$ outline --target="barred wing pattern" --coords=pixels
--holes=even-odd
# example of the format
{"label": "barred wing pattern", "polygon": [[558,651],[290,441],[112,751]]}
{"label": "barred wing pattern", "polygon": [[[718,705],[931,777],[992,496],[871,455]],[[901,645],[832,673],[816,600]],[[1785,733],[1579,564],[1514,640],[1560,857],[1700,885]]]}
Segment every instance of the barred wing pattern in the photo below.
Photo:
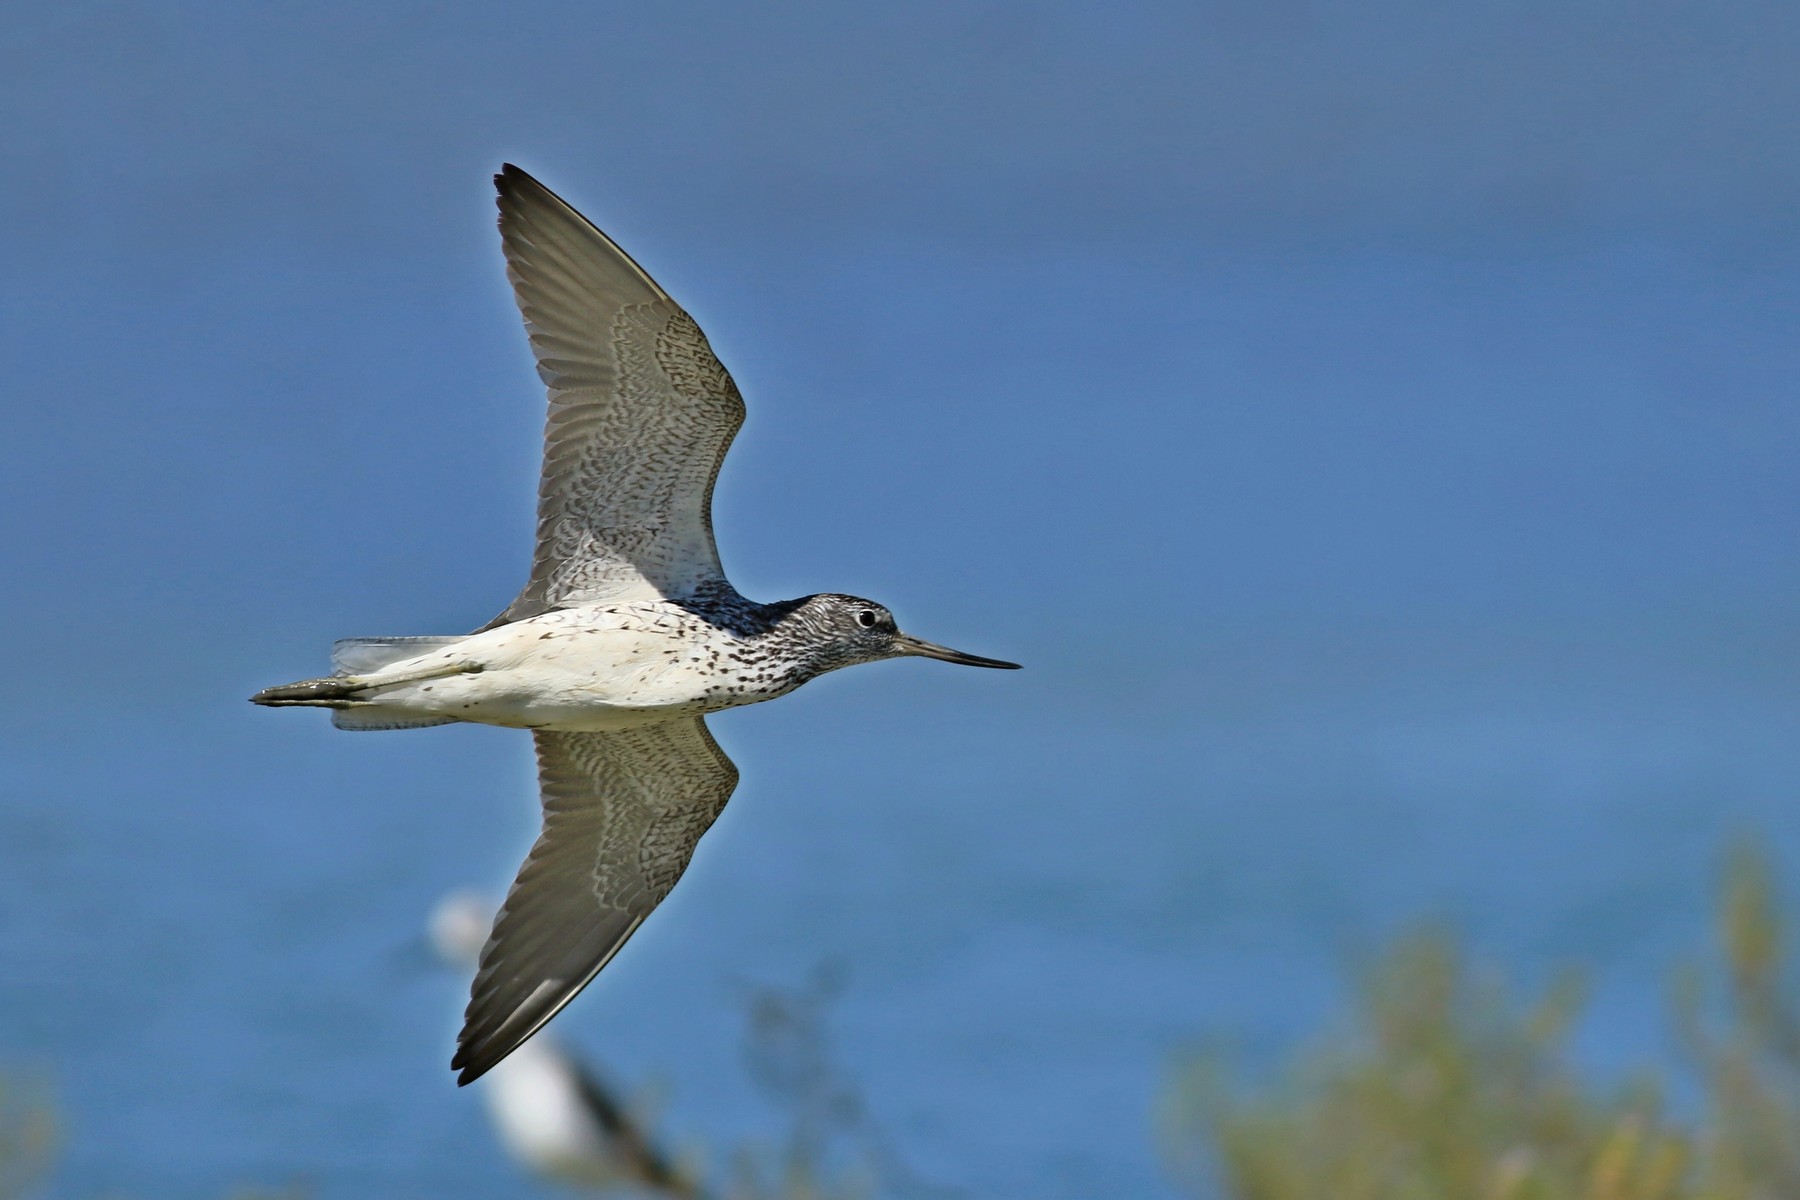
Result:
{"label": "barred wing pattern", "polygon": [[606,733],[535,731],[544,811],[543,831],[524,862],[483,949],[452,1066],[463,1085],[480,1076],[538,1030],[587,985],[676,884],[701,837],[721,811],[737,783],[738,772],[707,731],[703,718],[693,717]]}
{"label": "barred wing pattern", "polygon": [[711,586],[726,586],[711,530],[711,492],[722,460],[744,417],[740,393],[694,321],[635,262],[578,212],[526,173],[508,163],[496,177],[502,239],[508,271],[549,399],[534,562],[528,585],[491,627],[578,603],[684,597]]}

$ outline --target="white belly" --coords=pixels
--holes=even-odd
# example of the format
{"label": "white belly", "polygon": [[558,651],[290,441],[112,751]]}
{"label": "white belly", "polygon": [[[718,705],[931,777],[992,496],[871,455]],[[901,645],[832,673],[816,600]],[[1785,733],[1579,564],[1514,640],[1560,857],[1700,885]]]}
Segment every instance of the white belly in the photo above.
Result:
{"label": "white belly", "polygon": [[[505,626],[392,665],[368,677],[371,687],[364,698],[391,712],[507,726],[575,731],[604,731],[691,715],[770,698],[780,691],[763,694],[721,690],[719,683],[740,643],[731,635],[668,605],[632,605],[563,610]],[[463,673],[440,673],[458,665],[473,668]]]}

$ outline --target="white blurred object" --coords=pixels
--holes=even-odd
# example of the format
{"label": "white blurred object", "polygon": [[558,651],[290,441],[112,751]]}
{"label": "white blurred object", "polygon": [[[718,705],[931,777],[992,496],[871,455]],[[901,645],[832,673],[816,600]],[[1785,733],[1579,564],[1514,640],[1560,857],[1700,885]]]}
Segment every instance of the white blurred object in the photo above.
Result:
{"label": "white blurred object", "polygon": [[494,909],[481,894],[470,890],[457,890],[445,895],[434,909],[428,921],[428,931],[433,949],[444,962],[460,968],[476,960],[492,923]]}
{"label": "white blurred object", "polygon": [[[540,1032],[489,1071],[481,1091],[502,1145],[515,1160],[546,1179],[598,1189],[635,1189],[641,1194],[687,1197],[696,1195],[693,1184],[648,1139],[631,1114],[589,1070],[553,1037]],[[476,961],[492,923],[493,907],[475,891],[456,891],[442,899],[429,917],[428,930],[434,950],[447,964],[462,967]]]}

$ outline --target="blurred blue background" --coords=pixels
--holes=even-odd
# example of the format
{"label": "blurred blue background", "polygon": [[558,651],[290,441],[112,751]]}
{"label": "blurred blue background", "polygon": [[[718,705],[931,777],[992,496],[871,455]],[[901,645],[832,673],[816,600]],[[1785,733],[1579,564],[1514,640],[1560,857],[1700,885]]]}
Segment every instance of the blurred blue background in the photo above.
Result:
{"label": "blurred blue background", "polygon": [[1540,975],[1569,960],[1595,964],[1596,1008],[1579,1048],[1604,1073],[1665,1056],[1665,971],[1704,940],[1705,897],[1724,842],[1749,829],[1800,863],[1800,646],[1795,629],[1800,279],[1800,9],[1781,4],[1258,2],[1157,5],[67,4],[11,11],[0,47],[1,622],[8,641],[0,784],[0,1064],[52,1073],[70,1138],[53,1195],[189,1196],[302,1179],[321,1197],[514,1195],[521,1185],[446,1068],[465,980],[396,966],[441,891],[504,886],[536,827],[528,738],[482,727],[360,737],[243,703],[253,689],[320,671],[335,636],[466,631],[499,611],[525,575],[543,400],[500,266],[488,175],[505,159],[534,171],[611,233],[696,315],[746,394],[752,415],[717,488],[719,542],[737,586],[765,600],[836,588],[881,598],[920,635],[1028,664],[1012,677],[910,662],[845,673],[713,723],[745,781],[677,893],[556,1028],[625,1079],[665,1081],[670,1132],[720,1146],[779,1134],[741,1070],[743,983],[797,981],[828,959],[849,971],[834,1023],[844,1063],[916,1171],[990,1196],[1166,1196],[1148,1117],[1166,1054],[1191,1036],[1224,1037],[1266,1061],[1334,1009],[1347,962],[1422,914],[1461,921],[1481,952]]}

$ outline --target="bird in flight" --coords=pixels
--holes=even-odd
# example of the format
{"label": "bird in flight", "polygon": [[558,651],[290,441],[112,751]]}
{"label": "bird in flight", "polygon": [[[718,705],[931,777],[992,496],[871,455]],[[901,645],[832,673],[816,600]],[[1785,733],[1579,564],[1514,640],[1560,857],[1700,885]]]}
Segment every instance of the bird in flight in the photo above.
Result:
{"label": "bird in flight", "polygon": [[726,581],[715,546],[710,513],[714,481],[746,411],[738,390],[693,319],[608,237],[526,172],[508,163],[495,178],[506,267],[549,398],[533,566],[523,591],[496,619],[468,635],[345,639],[333,648],[334,675],[267,689],[250,698],[261,705],[325,707],[339,728],[382,731],[469,721],[534,731],[544,822],[483,947],[452,1066],[461,1085],[480,1077],[541,1028],[593,979],[672,888],[735,787],[739,773],[708,732],[703,714],[780,697],[820,674],[850,665],[911,655],[994,669],[1018,665],[955,651],[903,633],[885,606],[853,596],[828,592],[767,605],[746,599]]}

